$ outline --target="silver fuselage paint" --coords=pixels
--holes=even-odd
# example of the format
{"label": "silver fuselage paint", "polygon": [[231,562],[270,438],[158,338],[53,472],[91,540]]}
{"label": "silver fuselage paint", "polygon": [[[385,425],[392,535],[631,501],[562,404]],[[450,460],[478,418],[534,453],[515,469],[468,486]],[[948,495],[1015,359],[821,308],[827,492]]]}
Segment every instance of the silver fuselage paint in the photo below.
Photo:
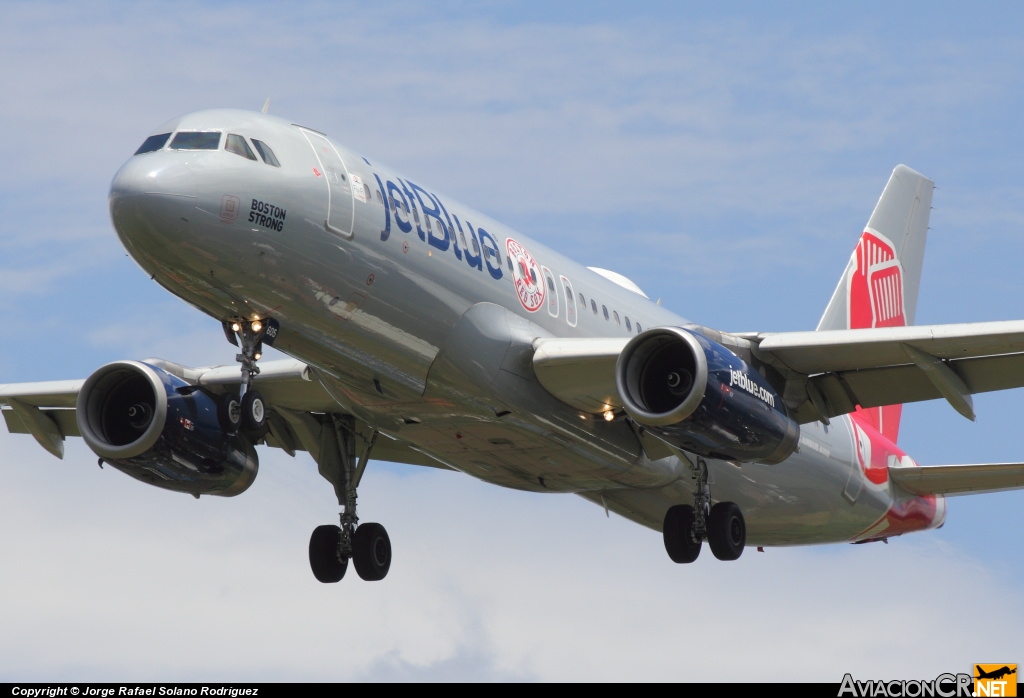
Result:
{"label": "silver fuselage paint", "polygon": [[[223,150],[197,151],[165,149],[132,157],[115,176],[109,200],[114,227],[129,253],[157,283],[219,321],[236,317],[274,317],[282,326],[274,347],[313,366],[315,376],[343,410],[456,469],[495,484],[533,491],[579,493],[595,501],[603,492],[629,503],[612,509],[657,529],[668,504],[692,502],[690,473],[676,457],[649,460],[631,428],[621,418],[608,422],[557,401],[539,385],[528,364],[533,337],[629,337],[642,328],[686,325],[685,319],[486,216],[335,143],[317,132],[265,115],[233,110],[213,110],[184,115],[153,132],[217,131],[257,138],[271,146],[282,166],[276,167]],[[841,416],[827,428],[818,423],[803,426],[800,450],[778,465],[709,461],[713,498],[738,502],[746,517],[748,545],[779,545],[846,541],[864,536],[892,508],[894,491],[863,484],[851,420]],[[931,526],[941,524],[942,502]]]}

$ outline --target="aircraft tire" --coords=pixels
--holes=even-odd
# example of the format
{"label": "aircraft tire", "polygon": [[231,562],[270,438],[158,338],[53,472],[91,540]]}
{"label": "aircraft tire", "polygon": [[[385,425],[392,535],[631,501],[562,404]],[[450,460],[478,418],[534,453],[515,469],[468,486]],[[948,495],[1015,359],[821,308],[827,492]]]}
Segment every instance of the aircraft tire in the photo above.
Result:
{"label": "aircraft tire", "polygon": [[384,527],[377,523],[366,523],[358,526],[353,537],[353,560],[358,576],[367,581],[378,581],[384,579],[389,570],[392,557],[392,551],[389,537]]}
{"label": "aircraft tire", "polygon": [[694,541],[691,533],[694,520],[694,508],[687,505],[673,505],[666,513],[663,526],[663,533],[665,548],[670,558],[677,563],[690,563],[696,560],[700,553],[702,545],[701,541]]}
{"label": "aircraft tire", "polygon": [[238,396],[230,392],[221,395],[218,401],[217,415],[219,424],[224,432],[232,435],[236,433],[241,425],[242,417],[241,407]]}
{"label": "aircraft tire", "polygon": [[316,579],[323,583],[337,583],[344,577],[348,564],[348,558],[338,558],[338,548],[342,530],[336,525],[322,525],[313,530],[309,544],[309,559],[311,568]]}
{"label": "aircraft tire", "polygon": [[261,431],[264,425],[266,416],[266,408],[265,403],[260,393],[254,390],[249,390],[244,395],[241,402],[241,407],[242,419],[247,430],[254,431]]}
{"label": "aircraft tire", "polygon": [[720,560],[729,561],[738,559],[741,555],[745,545],[746,531],[744,518],[738,506],[732,502],[720,502],[712,507],[708,521],[708,541],[713,554]]}

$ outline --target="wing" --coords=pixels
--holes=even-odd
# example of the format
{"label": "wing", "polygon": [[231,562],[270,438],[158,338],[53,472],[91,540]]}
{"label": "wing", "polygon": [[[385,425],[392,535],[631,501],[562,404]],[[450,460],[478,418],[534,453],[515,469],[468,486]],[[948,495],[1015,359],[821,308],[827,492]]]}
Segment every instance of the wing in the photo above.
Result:
{"label": "wing", "polygon": [[[267,431],[262,440],[267,446],[281,448],[293,456],[297,450],[308,451],[319,464],[320,460],[321,431],[332,415],[347,414],[325,388],[314,369],[295,359],[260,362],[261,371],[254,383],[268,403]],[[65,437],[80,436],[75,409],[78,393],[85,380],[72,380],[0,385],[0,405],[8,430],[12,433],[32,434],[44,449],[59,458],[63,458]],[[158,359],[149,359],[145,361],[193,384],[215,390],[236,389],[241,380],[238,366],[191,368]],[[375,443],[372,457],[377,460],[442,468],[448,467],[391,437],[381,437]]]}
{"label": "wing", "polygon": [[[802,332],[729,334],[700,330],[742,355],[747,354],[778,371],[785,383],[783,395],[795,419],[803,424],[851,412],[859,405],[864,408],[944,398],[964,416],[974,419],[972,394],[1024,386],[1024,321],[999,322]],[[575,408],[594,413],[622,404],[615,389],[615,362],[628,339],[567,339],[545,338],[534,341],[533,367],[539,381],[552,394]]]}
{"label": "wing", "polygon": [[536,376],[545,389],[557,398],[579,410],[590,413],[598,413],[621,405],[615,382],[615,368],[618,357],[630,338],[582,338],[574,339],[552,338],[542,338],[534,341],[534,354],[532,363]]}
{"label": "wing", "polygon": [[779,370],[786,379],[786,400],[800,422],[807,422],[851,412],[859,405],[864,408],[944,398],[960,413],[973,420],[972,394],[1024,386],[1024,321],[1000,322],[743,335],[752,342],[755,357]]}
{"label": "wing", "polygon": [[889,475],[893,483],[911,494],[920,495],[938,494],[945,495],[956,495],[1000,491],[1024,488],[1024,463],[1002,463],[998,464],[978,464],[911,467],[889,467]]}

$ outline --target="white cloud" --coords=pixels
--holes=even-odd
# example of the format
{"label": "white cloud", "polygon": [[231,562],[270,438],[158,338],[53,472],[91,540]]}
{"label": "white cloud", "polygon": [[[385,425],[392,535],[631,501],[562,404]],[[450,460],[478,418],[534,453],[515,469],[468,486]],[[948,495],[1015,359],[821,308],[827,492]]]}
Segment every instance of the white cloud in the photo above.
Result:
{"label": "white cloud", "polygon": [[45,680],[63,676],[86,680],[297,680],[501,678],[552,680],[839,680],[846,670],[858,676],[923,678],[1022,649],[1010,622],[974,632],[972,600],[1010,619],[1024,611],[1024,597],[979,561],[923,536],[875,546],[749,551],[735,564],[719,563],[707,555],[688,568],[666,560],[658,534],[617,518],[607,520],[599,508],[570,496],[534,495],[500,490],[452,473],[371,466],[360,499],[364,520],[386,521],[396,553],[392,573],[381,584],[364,583],[353,574],[335,586],[315,582],[304,559],[310,529],[333,518],[332,494],[309,460],[267,452],[257,485],[236,499],[194,499],[145,487],[110,469],[100,471],[82,446],[73,446],[65,463],[51,459],[26,437],[0,436],[8,478],[0,498],[2,538],[0,674],[5,680]]}

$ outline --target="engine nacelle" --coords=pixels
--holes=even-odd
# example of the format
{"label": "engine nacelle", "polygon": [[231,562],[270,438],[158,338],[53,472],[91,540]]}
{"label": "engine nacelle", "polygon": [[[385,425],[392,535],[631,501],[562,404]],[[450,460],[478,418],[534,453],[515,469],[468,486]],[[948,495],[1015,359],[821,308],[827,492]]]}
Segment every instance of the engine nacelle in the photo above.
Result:
{"label": "engine nacelle", "polygon": [[635,421],[682,449],[709,457],[731,460],[778,463],[795,451],[799,438],[799,425],[788,416],[784,403],[767,381],[736,354],[716,342],[682,328],[664,327],[649,330],[633,338],[622,351],[616,364],[616,384],[626,412]]}
{"label": "engine nacelle", "polygon": [[252,445],[242,436],[226,434],[218,421],[216,398],[157,367],[138,361],[119,361],[102,366],[86,380],[77,397],[77,420],[80,432],[87,445],[106,462],[133,477],[154,486],[196,495],[234,496],[246,490],[253,482],[258,471],[258,458]]}

